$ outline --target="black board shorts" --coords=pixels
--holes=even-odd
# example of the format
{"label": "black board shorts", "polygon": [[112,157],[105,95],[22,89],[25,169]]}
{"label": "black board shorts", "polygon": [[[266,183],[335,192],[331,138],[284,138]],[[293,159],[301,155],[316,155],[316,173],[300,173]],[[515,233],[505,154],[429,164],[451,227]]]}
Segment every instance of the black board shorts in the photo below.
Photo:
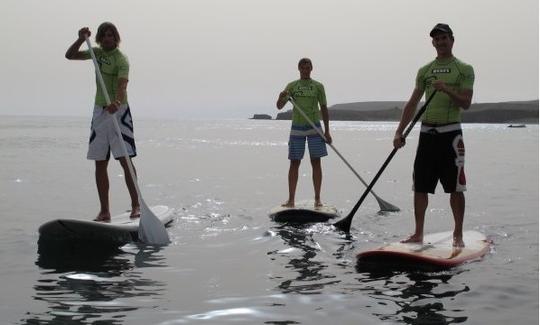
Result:
{"label": "black board shorts", "polygon": [[428,193],[434,193],[438,182],[440,181],[446,193],[461,192],[466,191],[466,181],[464,169],[465,157],[465,149],[461,127],[459,123],[437,127],[422,125],[414,164],[413,179],[413,189],[415,192]]}

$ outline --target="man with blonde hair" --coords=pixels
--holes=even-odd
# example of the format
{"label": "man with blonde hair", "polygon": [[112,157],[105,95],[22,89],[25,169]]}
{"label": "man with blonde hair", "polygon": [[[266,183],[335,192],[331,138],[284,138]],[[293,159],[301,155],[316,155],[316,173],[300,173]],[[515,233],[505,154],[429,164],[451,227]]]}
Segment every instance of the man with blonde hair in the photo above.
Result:
{"label": "man with blonde hair", "polygon": [[[118,48],[121,39],[116,26],[109,22],[104,22],[99,26],[96,37],[96,41],[100,46],[93,49],[96,55],[105,84],[112,103],[107,105],[104,93],[97,84],[87,159],[95,161],[95,175],[101,210],[94,221],[109,222],[111,217],[109,203],[109,181],[107,169],[111,151],[114,157],[119,160],[124,172],[126,184],[132,201],[131,218],[140,217],[140,207],[135,184],[128,169],[127,160],[136,156],[136,150],[133,132],[133,123],[127,97],[127,88],[129,72],[129,63],[127,58]],[[81,51],[80,47],[91,34],[89,27],[84,27],[79,30],[77,39],[67,50],[65,57],[70,60],[88,60],[92,58],[89,50]],[[116,118],[121,129],[122,139],[116,133],[112,118]],[[124,141],[130,157],[123,157],[123,154],[120,141]]]}

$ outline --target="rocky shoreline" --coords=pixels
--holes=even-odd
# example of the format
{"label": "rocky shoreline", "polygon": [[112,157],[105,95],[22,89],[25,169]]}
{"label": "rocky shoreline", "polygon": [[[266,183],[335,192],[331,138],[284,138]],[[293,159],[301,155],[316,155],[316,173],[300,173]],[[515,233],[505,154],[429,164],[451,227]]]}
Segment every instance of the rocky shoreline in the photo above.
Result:
{"label": "rocky shoreline", "polygon": [[[521,101],[490,103],[476,103],[471,105],[470,109],[463,112],[463,123],[509,123],[538,124],[539,118],[539,100],[532,100],[530,101]],[[379,102],[363,102],[332,105],[329,109],[330,119],[336,121],[399,121],[405,102],[393,101]],[[277,113],[276,120],[291,120],[292,110]],[[252,119],[258,119],[257,114]],[[268,115],[264,114],[266,119],[268,119]]]}

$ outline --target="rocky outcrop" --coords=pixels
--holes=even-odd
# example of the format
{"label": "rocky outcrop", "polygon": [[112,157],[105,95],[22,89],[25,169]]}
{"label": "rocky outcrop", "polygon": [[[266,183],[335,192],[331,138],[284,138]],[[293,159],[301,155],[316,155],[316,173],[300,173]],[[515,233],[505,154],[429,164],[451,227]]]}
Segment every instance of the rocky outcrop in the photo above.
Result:
{"label": "rocky outcrop", "polygon": [[266,114],[254,114],[252,118],[250,119],[272,119],[272,117],[270,115]]}

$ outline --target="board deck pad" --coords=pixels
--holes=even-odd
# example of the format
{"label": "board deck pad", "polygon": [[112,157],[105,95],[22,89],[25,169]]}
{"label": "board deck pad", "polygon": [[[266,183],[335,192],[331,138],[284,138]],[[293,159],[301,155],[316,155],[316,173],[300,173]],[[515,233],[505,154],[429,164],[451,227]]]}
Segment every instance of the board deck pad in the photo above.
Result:
{"label": "board deck pad", "polygon": [[363,251],[357,255],[358,265],[364,264],[387,266],[422,268],[451,268],[472,260],[482,257],[488,252],[490,243],[486,237],[482,233],[475,231],[465,231],[462,236],[466,247],[453,247],[453,231],[449,231],[425,235],[423,243],[404,243],[396,242],[374,249]]}
{"label": "board deck pad", "polygon": [[278,222],[301,223],[307,223],[326,222],[331,219],[338,217],[339,215],[336,207],[325,204],[321,207],[314,208],[314,200],[302,200],[304,201],[297,202],[293,208],[278,206],[271,209],[269,214],[273,221]]}
{"label": "board deck pad", "polygon": [[[133,219],[129,218],[130,212],[126,212],[111,218],[111,222],[101,222],[90,220],[68,219],[58,219],[47,222],[39,228],[40,237],[38,242],[51,241],[70,241],[82,243],[97,243],[105,245],[122,245],[138,239],[138,230],[140,218]],[[166,225],[172,222],[173,214],[174,209],[162,205],[150,207],[152,211],[161,222]]]}

